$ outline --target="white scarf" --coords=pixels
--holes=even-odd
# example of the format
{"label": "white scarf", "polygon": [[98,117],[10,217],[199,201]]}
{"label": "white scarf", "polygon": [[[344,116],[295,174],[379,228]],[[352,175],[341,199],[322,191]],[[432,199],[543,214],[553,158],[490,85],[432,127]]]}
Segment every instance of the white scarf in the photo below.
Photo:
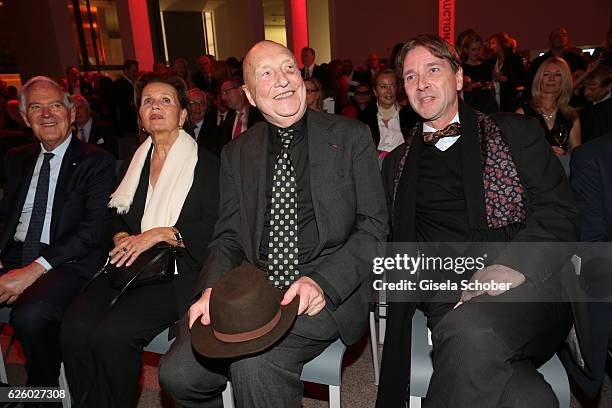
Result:
{"label": "white scarf", "polygon": [[[153,228],[173,226],[177,221],[188,193],[193,183],[195,168],[198,158],[198,147],[194,139],[184,131],[180,129],[178,137],[169,150],[155,187],[151,195],[141,220],[141,231],[146,231]],[[139,183],[142,170],[152,143],[150,136],[137,149],[130,163],[128,170],[116,191],[112,194],[108,207],[117,209],[118,214],[124,214],[128,212],[133,201],[134,196]]]}

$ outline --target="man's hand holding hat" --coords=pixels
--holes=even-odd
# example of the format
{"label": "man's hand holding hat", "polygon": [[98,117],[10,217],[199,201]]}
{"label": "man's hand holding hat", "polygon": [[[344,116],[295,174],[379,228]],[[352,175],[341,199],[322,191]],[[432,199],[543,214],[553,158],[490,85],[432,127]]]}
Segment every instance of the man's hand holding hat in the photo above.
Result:
{"label": "man's hand holding hat", "polygon": [[201,316],[201,323],[204,325],[209,325],[210,323],[209,304],[212,288],[207,288],[203,293],[199,300],[191,306],[188,312],[189,318],[189,324],[190,330],[197,318]]}
{"label": "man's hand holding hat", "polygon": [[323,309],[326,304],[323,291],[316,282],[315,282],[310,278],[305,276],[300,278],[291,285],[286,292],[281,303],[282,306],[289,304],[293,300],[296,295],[299,295],[300,301],[297,314],[300,315],[305,313],[309,316],[313,316],[319,313]]}

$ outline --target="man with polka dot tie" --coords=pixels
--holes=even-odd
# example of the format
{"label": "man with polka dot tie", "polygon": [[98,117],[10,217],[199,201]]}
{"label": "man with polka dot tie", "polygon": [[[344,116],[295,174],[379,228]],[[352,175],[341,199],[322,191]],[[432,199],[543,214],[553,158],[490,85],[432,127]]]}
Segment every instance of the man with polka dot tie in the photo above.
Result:
{"label": "man with polka dot tie", "polygon": [[[226,145],[221,155],[221,211],[210,253],[201,275],[202,296],[190,309],[188,317],[181,322],[179,337],[160,365],[160,383],[181,406],[190,407],[219,397],[230,374],[237,406],[260,407],[299,407],[302,399],[301,368],[339,337],[348,345],[360,340],[367,327],[371,264],[388,232],[387,210],[374,147],[368,128],[359,122],[339,116],[307,110],[306,89],[294,56],[286,47],[270,41],[262,41],[251,48],[244,61],[245,91],[250,103],[261,111],[266,120],[250,128],[240,137]],[[281,305],[286,305],[299,295],[298,316],[291,330],[276,344],[262,353],[233,360],[226,372],[217,370],[195,358],[186,331],[199,319],[204,326],[210,324],[208,305],[213,285],[223,274],[245,262],[257,266],[273,285],[284,292]]]}

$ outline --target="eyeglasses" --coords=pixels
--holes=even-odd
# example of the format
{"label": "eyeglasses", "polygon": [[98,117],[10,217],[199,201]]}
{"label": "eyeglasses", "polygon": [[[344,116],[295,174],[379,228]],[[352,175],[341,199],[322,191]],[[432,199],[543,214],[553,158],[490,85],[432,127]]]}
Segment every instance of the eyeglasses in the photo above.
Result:
{"label": "eyeglasses", "polygon": [[221,92],[223,95],[227,95],[230,91],[235,89],[240,88],[240,85],[236,86],[234,86],[221,91]]}
{"label": "eyeglasses", "polygon": [[364,91],[355,91],[354,94],[356,96],[369,96],[371,95],[370,92]]}
{"label": "eyeglasses", "polygon": [[321,91],[318,89],[307,89],[307,93],[312,93]]}

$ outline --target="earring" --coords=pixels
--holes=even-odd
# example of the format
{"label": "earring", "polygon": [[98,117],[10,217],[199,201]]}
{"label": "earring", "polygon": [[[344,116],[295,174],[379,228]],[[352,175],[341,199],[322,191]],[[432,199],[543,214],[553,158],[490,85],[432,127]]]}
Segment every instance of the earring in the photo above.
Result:
{"label": "earring", "polygon": [[183,128],[183,126],[181,125],[179,125],[179,130],[182,130]]}

